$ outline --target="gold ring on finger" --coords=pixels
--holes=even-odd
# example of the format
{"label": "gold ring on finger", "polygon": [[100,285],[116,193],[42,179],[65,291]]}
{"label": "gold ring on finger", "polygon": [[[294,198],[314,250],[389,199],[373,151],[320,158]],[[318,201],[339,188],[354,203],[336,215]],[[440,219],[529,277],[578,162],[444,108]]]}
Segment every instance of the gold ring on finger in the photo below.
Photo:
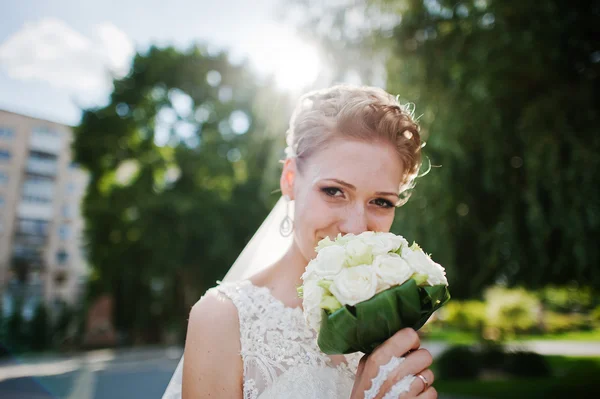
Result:
{"label": "gold ring on finger", "polygon": [[429,380],[428,382],[427,378],[420,374],[416,374],[416,377],[420,378],[424,384],[424,388],[423,391],[425,391],[429,386]]}

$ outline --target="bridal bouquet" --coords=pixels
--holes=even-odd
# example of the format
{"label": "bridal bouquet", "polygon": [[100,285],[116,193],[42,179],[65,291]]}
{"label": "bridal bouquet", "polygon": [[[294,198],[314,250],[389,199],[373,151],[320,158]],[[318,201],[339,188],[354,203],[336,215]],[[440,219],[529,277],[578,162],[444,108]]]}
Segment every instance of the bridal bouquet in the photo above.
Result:
{"label": "bridal bouquet", "polygon": [[298,293],[303,299],[304,316],[309,326],[318,331],[318,345],[325,354],[345,354],[358,351],[369,353],[402,328],[410,327],[416,330],[423,326],[432,314],[450,299],[444,268],[437,264],[415,243],[411,247],[403,237],[388,233],[365,232],[358,235],[340,235],[333,241],[328,238],[320,241],[316,249],[318,255],[308,265],[302,277],[303,285],[298,288]]}

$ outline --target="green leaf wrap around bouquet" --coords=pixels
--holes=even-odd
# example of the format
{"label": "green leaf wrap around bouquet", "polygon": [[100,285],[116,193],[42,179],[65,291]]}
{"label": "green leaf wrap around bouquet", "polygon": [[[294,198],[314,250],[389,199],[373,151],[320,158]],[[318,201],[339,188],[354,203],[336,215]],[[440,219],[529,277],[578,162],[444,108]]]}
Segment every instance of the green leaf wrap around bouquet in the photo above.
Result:
{"label": "green leaf wrap around bouquet", "polygon": [[368,354],[398,331],[408,327],[417,330],[422,327],[432,314],[451,298],[447,286],[441,285],[420,287],[412,278],[401,285],[393,287],[380,293],[365,301],[352,306],[346,305],[329,315],[323,309],[320,331],[318,337],[318,345],[325,354],[346,354],[359,351]]}

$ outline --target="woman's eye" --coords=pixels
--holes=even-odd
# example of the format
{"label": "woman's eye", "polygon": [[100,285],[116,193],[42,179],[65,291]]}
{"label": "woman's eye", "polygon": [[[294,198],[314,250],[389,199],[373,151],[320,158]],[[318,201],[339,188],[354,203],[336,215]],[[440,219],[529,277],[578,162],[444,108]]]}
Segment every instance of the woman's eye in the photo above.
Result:
{"label": "woman's eye", "polygon": [[393,205],[389,200],[381,199],[383,198],[378,198],[373,201],[377,206],[385,208],[390,208],[394,207],[394,203]]}
{"label": "woman's eye", "polygon": [[320,190],[329,196],[334,197],[339,197],[343,196],[343,192],[338,188],[334,187],[325,187]]}

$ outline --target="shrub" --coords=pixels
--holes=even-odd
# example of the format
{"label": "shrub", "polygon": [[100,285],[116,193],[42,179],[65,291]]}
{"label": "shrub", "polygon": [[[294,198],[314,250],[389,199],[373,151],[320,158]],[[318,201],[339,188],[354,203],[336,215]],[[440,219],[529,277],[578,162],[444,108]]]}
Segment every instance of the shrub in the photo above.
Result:
{"label": "shrub", "polygon": [[538,295],[543,304],[546,309],[556,312],[565,313],[589,311],[594,307],[594,297],[591,287],[583,287],[571,286],[565,287],[547,286],[539,291]]}
{"label": "shrub", "polygon": [[488,342],[482,345],[478,353],[479,354],[481,367],[484,369],[496,370],[500,370],[504,365],[506,354],[502,345],[491,342]]}
{"label": "shrub", "polygon": [[46,307],[42,304],[39,304],[36,309],[33,317],[29,325],[31,341],[31,349],[38,351],[43,351],[49,349],[51,345],[51,336],[50,332],[51,326]]}
{"label": "shrub", "polygon": [[600,306],[598,306],[592,311],[591,316],[592,322],[596,324],[600,324]]}
{"label": "shrub", "polygon": [[594,327],[590,322],[590,317],[582,314],[563,314],[552,312],[545,312],[544,317],[544,331],[547,333],[559,333],[573,331],[581,331],[594,329]]}
{"label": "shrub", "polygon": [[541,317],[541,304],[538,298],[533,294],[522,288],[509,289],[501,287],[494,287],[487,290],[485,294],[487,305],[488,326],[501,330],[502,332],[511,334],[531,331],[539,324]]}
{"label": "shrub", "polygon": [[473,379],[477,378],[480,372],[481,366],[477,353],[471,348],[467,346],[453,346],[440,355],[435,361],[436,371],[436,377],[440,379],[444,379],[448,380],[453,379]]}
{"label": "shrub", "polygon": [[6,327],[5,330],[6,342],[8,350],[14,353],[22,352],[28,349],[28,344],[26,334],[25,321],[22,315],[21,307],[18,305],[11,315],[7,317],[5,322]]}
{"label": "shrub", "polygon": [[542,355],[533,352],[517,351],[519,352],[509,353],[505,355],[504,365],[503,370],[508,373],[516,377],[545,377],[551,375],[551,370],[550,366]]}
{"label": "shrub", "polygon": [[439,318],[448,326],[461,330],[474,331],[478,331],[485,322],[486,314],[486,307],[485,302],[473,300],[467,301],[451,301],[444,306],[439,312]]}

